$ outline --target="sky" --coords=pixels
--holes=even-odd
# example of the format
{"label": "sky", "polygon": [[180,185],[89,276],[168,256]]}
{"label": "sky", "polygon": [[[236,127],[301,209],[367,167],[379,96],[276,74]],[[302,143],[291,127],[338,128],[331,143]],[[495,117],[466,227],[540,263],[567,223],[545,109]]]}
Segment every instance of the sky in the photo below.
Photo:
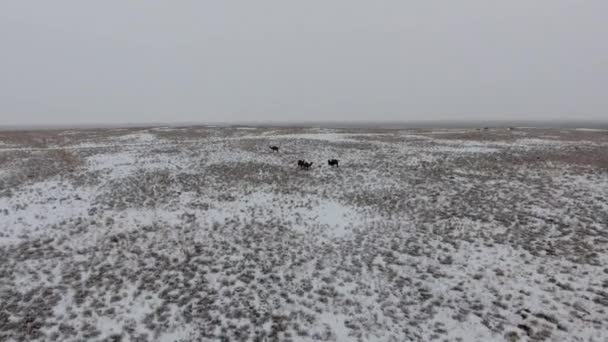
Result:
{"label": "sky", "polygon": [[167,0],[41,1],[1,0],[0,5],[0,125],[180,122],[291,121],[388,121],[434,120],[608,119],[608,1],[604,0],[323,0],[289,1],[269,0],[243,1]]}

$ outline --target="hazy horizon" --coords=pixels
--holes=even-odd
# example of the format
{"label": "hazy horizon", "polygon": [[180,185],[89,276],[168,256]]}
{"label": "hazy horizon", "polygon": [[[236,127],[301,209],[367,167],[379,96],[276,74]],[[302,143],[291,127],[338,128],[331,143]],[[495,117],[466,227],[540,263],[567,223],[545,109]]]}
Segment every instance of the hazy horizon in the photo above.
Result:
{"label": "hazy horizon", "polygon": [[360,120],[358,121],[262,121],[204,122],[200,121],[184,122],[148,122],[114,123],[63,124],[47,125],[43,124],[25,125],[21,124],[9,125],[0,125],[0,130],[34,130],[57,129],[108,129],[121,128],[192,127],[202,126],[213,127],[280,127],[359,128],[363,129],[368,128],[396,129],[439,128],[453,129],[458,128],[474,128],[487,127],[496,128],[517,127],[540,128],[561,128],[568,129],[577,128],[608,129],[608,120],[420,120],[398,121],[376,121]]}
{"label": "hazy horizon", "polygon": [[576,1],[556,0],[489,2],[481,0],[445,1],[312,1],[295,3],[272,0],[227,3],[144,1],[121,2],[114,0],[92,3],[69,0],[37,3],[9,0],[0,3],[0,39],[3,43],[0,70],[0,126],[130,124],[180,122],[338,122],[489,121],[495,120],[522,121],[598,121],[608,117],[608,44],[603,43],[608,34],[608,2],[601,0]]}

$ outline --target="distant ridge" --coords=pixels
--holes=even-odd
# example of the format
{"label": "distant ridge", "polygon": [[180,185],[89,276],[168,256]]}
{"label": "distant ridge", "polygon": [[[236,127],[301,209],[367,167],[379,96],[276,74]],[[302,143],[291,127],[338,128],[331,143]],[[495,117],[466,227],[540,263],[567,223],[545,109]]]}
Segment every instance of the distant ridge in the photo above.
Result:
{"label": "distant ridge", "polygon": [[608,128],[608,121],[590,120],[554,120],[550,121],[530,120],[419,120],[413,121],[317,121],[285,122],[272,121],[260,122],[243,122],[224,124],[222,125],[237,126],[266,127],[309,127],[332,128],[366,128],[389,129],[426,128],[466,128],[489,127],[520,127],[551,128]]}
{"label": "distant ridge", "polygon": [[208,126],[221,127],[236,127],[240,126],[257,127],[304,127],[337,128],[403,129],[412,128],[465,128],[488,127],[520,127],[543,128],[575,128],[608,129],[608,121],[594,120],[412,120],[410,121],[246,121],[224,122],[180,122],[168,123],[164,122],[146,123],[86,124],[30,125],[0,125],[0,130],[44,130],[67,129],[106,129],[129,128],[176,127]]}

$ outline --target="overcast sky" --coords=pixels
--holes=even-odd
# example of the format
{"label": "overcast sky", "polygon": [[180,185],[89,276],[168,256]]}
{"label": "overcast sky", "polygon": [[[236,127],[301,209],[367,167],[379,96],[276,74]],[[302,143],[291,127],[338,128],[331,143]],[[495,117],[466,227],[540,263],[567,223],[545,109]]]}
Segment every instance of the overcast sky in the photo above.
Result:
{"label": "overcast sky", "polygon": [[0,124],[57,124],[200,121],[278,120],[283,121],[326,120],[528,119],[608,119],[608,0],[394,0],[353,0],[157,1],[153,0],[53,1],[1,0],[0,5]]}

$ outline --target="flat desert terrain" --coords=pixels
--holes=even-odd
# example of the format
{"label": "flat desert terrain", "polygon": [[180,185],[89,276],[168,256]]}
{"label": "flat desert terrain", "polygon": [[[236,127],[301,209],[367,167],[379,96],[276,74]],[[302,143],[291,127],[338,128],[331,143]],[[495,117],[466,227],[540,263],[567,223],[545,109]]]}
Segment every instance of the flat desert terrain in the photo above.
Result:
{"label": "flat desert terrain", "polygon": [[[80,130],[0,131],[0,341],[608,341],[608,130],[507,128],[474,129],[353,129],[214,127],[205,126]],[[297,167],[300,158],[315,163],[308,170]],[[339,159],[339,167],[329,167],[327,159]]]}

